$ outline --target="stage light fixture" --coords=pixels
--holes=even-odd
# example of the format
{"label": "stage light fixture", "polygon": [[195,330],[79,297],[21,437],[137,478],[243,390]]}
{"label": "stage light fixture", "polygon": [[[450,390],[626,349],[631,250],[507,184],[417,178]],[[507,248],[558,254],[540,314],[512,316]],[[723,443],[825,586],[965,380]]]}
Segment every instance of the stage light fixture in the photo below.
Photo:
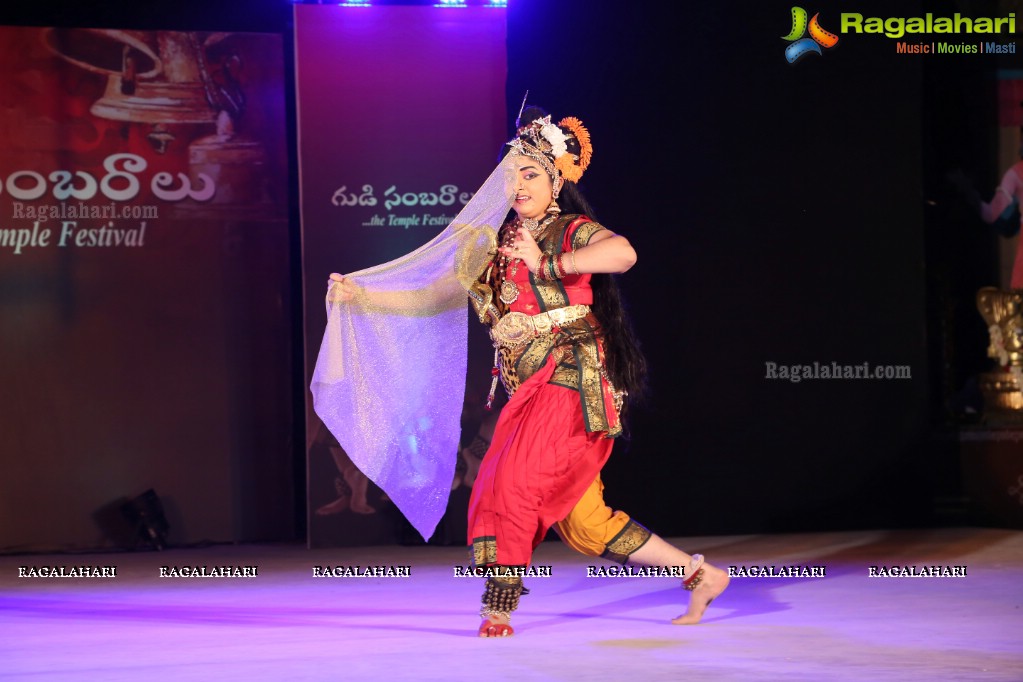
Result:
{"label": "stage light fixture", "polygon": [[162,503],[153,489],[149,489],[140,495],[122,505],[121,510],[127,520],[135,529],[138,538],[147,543],[159,551],[166,547],[166,536],[169,530],[169,525],[165,518]]}

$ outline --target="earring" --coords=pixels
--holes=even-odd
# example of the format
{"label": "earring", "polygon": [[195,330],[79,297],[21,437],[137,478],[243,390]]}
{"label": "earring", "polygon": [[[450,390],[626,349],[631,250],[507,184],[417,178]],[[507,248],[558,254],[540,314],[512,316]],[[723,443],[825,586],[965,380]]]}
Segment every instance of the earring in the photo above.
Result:
{"label": "earring", "polygon": [[556,200],[558,197],[563,184],[563,180],[560,173],[552,178],[552,199],[550,204],[547,209],[547,213],[553,214],[557,216],[561,213],[561,209]]}

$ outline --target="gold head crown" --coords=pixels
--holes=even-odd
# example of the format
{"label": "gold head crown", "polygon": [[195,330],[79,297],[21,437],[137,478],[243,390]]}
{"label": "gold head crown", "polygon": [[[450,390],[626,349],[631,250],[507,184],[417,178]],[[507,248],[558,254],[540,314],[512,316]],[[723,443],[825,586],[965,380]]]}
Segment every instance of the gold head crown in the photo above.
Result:
{"label": "gold head crown", "polygon": [[515,138],[507,144],[517,152],[538,161],[557,185],[560,178],[577,183],[589,165],[592,157],[592,146],[589,133],[580,120],[574,117],[565,117],[555,125],[551,120],[551,115],[546,115],[519,127]]}

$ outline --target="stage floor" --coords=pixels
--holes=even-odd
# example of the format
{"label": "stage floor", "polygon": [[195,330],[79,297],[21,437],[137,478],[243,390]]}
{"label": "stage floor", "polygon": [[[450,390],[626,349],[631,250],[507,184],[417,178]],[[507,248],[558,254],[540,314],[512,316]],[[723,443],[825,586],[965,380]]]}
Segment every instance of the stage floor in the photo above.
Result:
{"label": "stage floor", "polygon": [[[473,680],[785,680],[982,680],[1023,681],[1023,531],[958,527],[954,529],[680,538],[671,540],[685,550],[703,552],[711,563],[749,573],[756,567],[824,567],[824,577],[735,577],[698,626],[674,626],[668,621],[683,612],[686,595],[676,579],[656,577],[587,577],[588,567],[610,565],[575,554],[557,542],[544,542],[535,555],[535,566],[551,566],[551,576],[526,579],[530,592],[513,618],[515,637],[486,641],[475,636],[482,578],[454,576],[469,556],[461,547],[379,547],[320,550],[278,545],[216,546],[155,552],[0,556],[0,678],[23,680]],[[410,568],[410,577],[315,577],[314,571],[342,566]],[[159,577],[200,567],[256,568],[256,577]],[[965,572],[965,577],[870,577],[870,570],[916,565],[916,571]],[[82,567],[117,567],[114,578],[29,577],[56,568],[66,572]]]}

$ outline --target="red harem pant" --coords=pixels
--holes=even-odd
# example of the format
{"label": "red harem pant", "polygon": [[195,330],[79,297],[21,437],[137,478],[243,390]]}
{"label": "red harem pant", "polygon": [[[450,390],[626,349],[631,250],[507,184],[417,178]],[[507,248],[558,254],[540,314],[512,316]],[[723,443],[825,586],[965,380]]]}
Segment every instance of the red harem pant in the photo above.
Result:
{"label": "red harem pant", "polygon": [[545,365],[519,387],[500,415],[491,444],[482,462],[472,490],[468,514],[468,540],[472,543],[475,565],[523,566],[529,564],[532,553],[552,525],[566,517],[594,481],[611,453],[613,442],[602,433],[586,432],[578,391],[547,383],[556,368],[552,357]]}

